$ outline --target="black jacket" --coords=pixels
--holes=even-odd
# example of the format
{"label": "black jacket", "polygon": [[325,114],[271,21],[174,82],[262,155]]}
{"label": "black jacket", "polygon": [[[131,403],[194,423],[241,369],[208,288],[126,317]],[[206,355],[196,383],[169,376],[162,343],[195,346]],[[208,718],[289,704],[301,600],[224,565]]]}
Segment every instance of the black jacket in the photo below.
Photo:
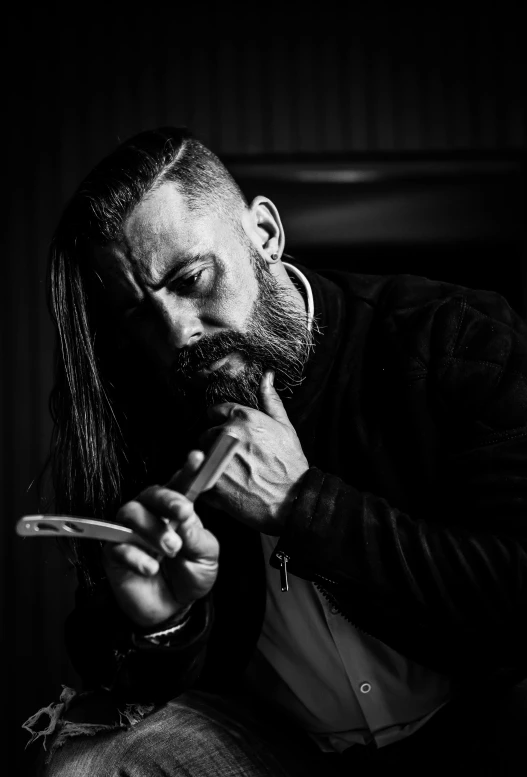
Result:
{"label": "black jacket", "polygon": [[[312,285],[321,336],[308,365],[303,385],[283,401],[310,465],[270,564],[278,569],[285,554],[292,586],[296,575],[315,582],[353,624],[416,662],[460,679],[467,688],[514,682],[527,674],[527,326],[495,292],[475,291],[414,276],[369,276],[330,271],[314,273],[302,268]],[[192,620],[170,649],[143,644],[116,606],[104,582],[93,596],[78,590],[76,609],[67,621],[66,639],[72,661],[88,687],[109,687],[129,701],[169,699],[189,687],[220,690],[239,681],[259,637],[265,606],[265,570],[258,533],[222,514],[208,510],[197,501],[197,511],[221,543],[220,572],[212,592],[194,606]]]}

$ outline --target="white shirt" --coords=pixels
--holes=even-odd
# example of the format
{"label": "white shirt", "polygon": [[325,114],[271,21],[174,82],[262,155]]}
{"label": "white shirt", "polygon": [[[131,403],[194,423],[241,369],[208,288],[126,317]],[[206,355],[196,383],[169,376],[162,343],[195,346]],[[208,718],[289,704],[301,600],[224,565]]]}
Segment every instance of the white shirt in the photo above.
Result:
{"label": "white shirt", "polygon": [[269,566],[269,559],[278,539],[261,534],[266,567],[267,593],[265,618],[254,657],[246,672],[247,688],[277,705],[310,735],[322,750],[341,752],[353,744],[368,744],[373,739],[379,748],[401,739],[416,731],[452,697],[454,689],[448,678],[407,659],[378,640],[359,631],[341,615],[334,612],[330,604],[312,583],[290,574],[288,592],[281,592],[279,571]]}

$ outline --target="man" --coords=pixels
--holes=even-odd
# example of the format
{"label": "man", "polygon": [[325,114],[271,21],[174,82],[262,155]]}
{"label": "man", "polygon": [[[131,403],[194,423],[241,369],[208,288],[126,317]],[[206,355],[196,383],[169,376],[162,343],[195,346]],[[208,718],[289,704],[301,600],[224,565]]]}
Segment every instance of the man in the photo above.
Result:
{"label": "man", "polygon": [[[410,276],[366,276],[325,270],[315,273],[283,261],[285,240],[277,208],[263,196],[248,204],[218,159],[184,131],[166,128],[142,134],[122,145],[87,177],[66,209],[52,244],[50,268],[51,305],[61,345],[53,404],[55,431],[53,462],[56,511],[118,520],[138,531],[151,547],[76,542],[73,559],[79,574],[77,605],[66,626],[70,657],[84,680],[84,693],[65,692],[46,773],[125,775],[192,774],[385,774],[400,765],[409,773],[515,773],[527,700],[520,681],[526,676],[527,328],[500,296]],[[179,492],[221,430],[238,435],[242,447],[216,486],[192,504]]]}

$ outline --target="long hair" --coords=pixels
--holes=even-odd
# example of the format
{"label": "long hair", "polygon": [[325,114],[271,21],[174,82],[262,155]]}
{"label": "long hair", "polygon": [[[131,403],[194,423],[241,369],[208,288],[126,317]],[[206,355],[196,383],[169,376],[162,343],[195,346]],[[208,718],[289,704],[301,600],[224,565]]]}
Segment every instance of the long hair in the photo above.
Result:
{"label": "long hair", "polygon": [[[191,208],[207,207],[218,208],[231,217],[244,200],[241,191],[217,157],[184,129],[168,127],[142,133],[125,142],[93,169],[77,189],[64,211],[51,243],[48,267],[48,303],[58,336],[54,386],[49,400],[54,427],[48,464],[53,490],[53,508],[57,513],[113,519],[119,506],[144,484],[148,469],[148,454],[137,433],[133,441],[129,432],[133,424],[118,386],[118,370],[108,368],[113,355],[105,353],[105,316],[96,291],[96,274],[90,258],[94,245],[103,246],[121,237],[124,220],[147,193],[168,180],[176,181]],[[100,563],[100,543],[70,540],[68,545],[81,584],[91,589],[102,575]]]}

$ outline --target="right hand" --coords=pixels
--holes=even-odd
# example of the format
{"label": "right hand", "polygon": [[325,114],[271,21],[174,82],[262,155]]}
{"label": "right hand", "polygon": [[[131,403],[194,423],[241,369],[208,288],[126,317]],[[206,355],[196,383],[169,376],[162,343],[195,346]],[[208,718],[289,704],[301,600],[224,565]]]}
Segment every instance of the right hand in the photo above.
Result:
{"label": "right hand", "polygon": [[173,488],[183,483],[198,469],[204,458],[202,451],[191,451],[183,470],[179,471],[166,486],[151,486],[119,509],[116,520],[141,535],[152,548],[150,552],[137,545],[106,543],[103,550],[103,565],[117,602],[128,617],[139,626],[152,629],[209,592],[216,579],[218,570],[219,542],[205,527],[194,511],[193,503]]}

